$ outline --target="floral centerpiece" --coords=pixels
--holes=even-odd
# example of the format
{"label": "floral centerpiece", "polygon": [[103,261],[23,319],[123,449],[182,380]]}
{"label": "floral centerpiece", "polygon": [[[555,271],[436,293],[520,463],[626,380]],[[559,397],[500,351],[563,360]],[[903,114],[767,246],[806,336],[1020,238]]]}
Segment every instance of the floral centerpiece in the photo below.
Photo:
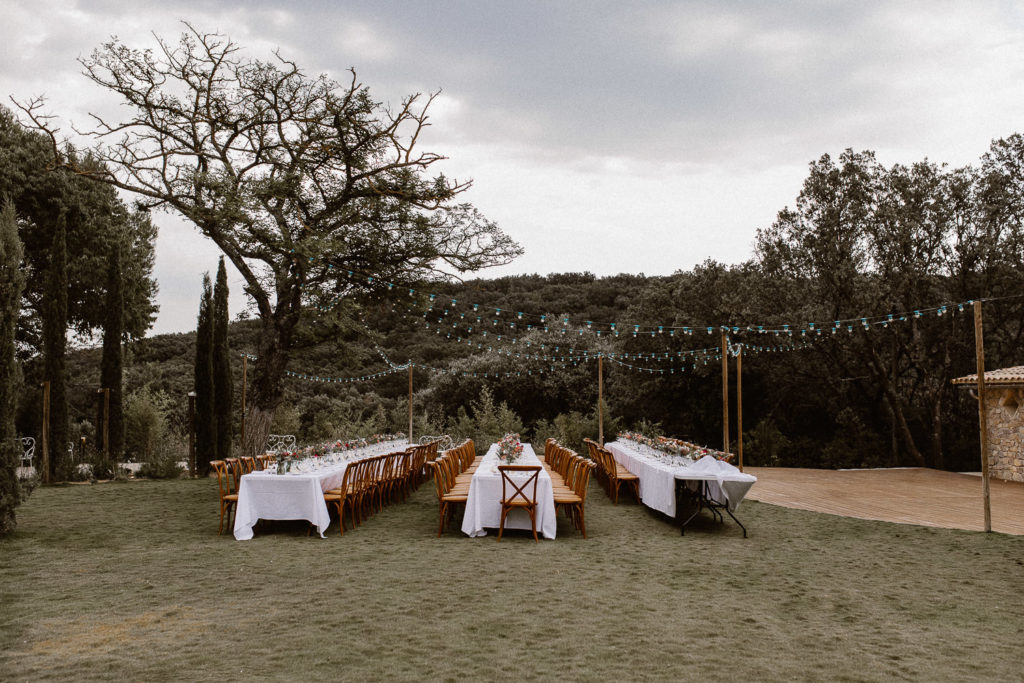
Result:
{"label": "floral centerpiece", "polygon": [[520,440],[520,435],[517,433],[511,433],[505,435],[498,443],[498,449],[497,456],[500,462],[504,464],[512,464],[519,458],[523,451],[523,446]]}

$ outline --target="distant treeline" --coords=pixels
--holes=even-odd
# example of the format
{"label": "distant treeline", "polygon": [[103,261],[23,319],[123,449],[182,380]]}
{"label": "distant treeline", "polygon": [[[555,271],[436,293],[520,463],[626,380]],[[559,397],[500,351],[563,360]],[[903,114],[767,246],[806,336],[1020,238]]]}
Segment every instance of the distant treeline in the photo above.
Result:
{"label": "distant treeline", "polygon": [[[970,305],[961,312],[956,304],[984,297],[987,367],[1018,365],[1024,327],[1024,182],[1024,141],[1017,135],[995,142],[977,166],[952,169],[929,162],[885,168],[867,151],[814,161],[794,207],[782,210],[773,225],[758,232],[754,259],[734,266],[711,262],[668,276],[566,274],[513,276],[455,284],[418,284],[415,297],[400,287],[328,311],[306,310],[288,370],[323,378],[359,377],[389,369],[380,352],[399,365],[412,360],[416,434],[451,432],[483,438],[512,425],[531,438],[596,436],[597,354],[661,354],[626,363],[642,368],[673,370],[656,374],[605,361],[606,440],[619,428],[641,428],[716,446],[721,444],[721,366],[714,353],[680,360],[671,353],[720,346],[719,325],[736,326],[729,343],[744,343],[743,398],[745,461],[753,464],[822,467],[922,465],[955,470],[978,468],[976,401],[949,381],[974,371],[974,336]],[[292,378],[273,431],[294,433],[305,442],[364,432],[406,429],[407,373],[399,372],[361,382],[314,382]],[[192,334],[143,338],[129,346],[125,394],[146,397],[164,410],[169,431],[181,433],[195,347]],[[82,351],[70,356],[72,417],[84,423],[94,411],[98,351]],[[256,353],[256,321],[233,322],[229,342],[233,353]],[[28,392],[22,402],[19,430],[31,434],[37,404]],[[633,324],[664,329],[663,333],[632,335]],[[757,333],[759,326],[789,329],[783,336]],[[242,387],[241,359],[234,361],[236,391]],[[892,323],[862,325],[862,316],[877,322],[892,315]],[[669,335],[668,329],[686,326],[694,333]],[[756,352],[795,345],[800,349]],[[33,386],[30,363],[25,385]]]}

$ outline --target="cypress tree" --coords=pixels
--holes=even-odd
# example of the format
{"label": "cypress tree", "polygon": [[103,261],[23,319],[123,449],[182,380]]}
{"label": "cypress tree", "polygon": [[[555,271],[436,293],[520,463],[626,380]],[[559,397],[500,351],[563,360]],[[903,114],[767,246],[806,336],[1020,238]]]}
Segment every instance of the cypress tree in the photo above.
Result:
{"label": "cypress tree", "polygon": [[0,537],[12,531],[16,524],[15,509],[21,501],[21,490],[15,470],[20,465],[21,445],[15,443],[15,419],[18,367],[15,357],[15,325],[20,309],[20,298],[26,281],[21,266],[23,247],[18,235],[14,209],[10,202],[5,202],[0,212]]}
{"label": "cypress tree", "polygon": [[214,290],[213,359],[214,408],[216,413],[217,456],[220,460],[230,456],[232,443],[232,410],[233,388],[228,340],[228,286],[224,258],[220,257]]}
{"label": "cypress tree", "polygon": [[101,388],[110,388],[109,427],[109,451],[112,461],[116,463],[123,459],[125,437],[123,407],[123,357],[122,342],[124,331],[124,300],[121,249],[119,245],[113,247],[108,255],[103,332],[103,346],[101,366]]}
{"label": "cypress tree", "polygon": [[215,399],[213,369],[213,304],[210,278],[208,273],[203,276],[203,292],[199,312],[196,336],[195,377],[194,383],[196,412],[195,418],[196,448],[196,473],[200,476],[207,476],[210,468],[209,463],[217,458]]}
{"label": "cypress tree", "polygon": [[68,314],[68,292],[66,230],[66,217],[62,212],[58,218],[51,247],[42,320],[44,368],[44,379],[50,382],[49,476],[51,481],[63,481],[67,479],[68,409],[66,391],[66,370],[65,363]]}

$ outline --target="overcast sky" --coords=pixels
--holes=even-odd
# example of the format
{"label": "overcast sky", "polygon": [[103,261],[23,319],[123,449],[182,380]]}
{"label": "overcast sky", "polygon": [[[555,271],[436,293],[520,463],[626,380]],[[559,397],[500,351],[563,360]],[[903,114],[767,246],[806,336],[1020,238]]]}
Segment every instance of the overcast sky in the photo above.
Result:
{"label": "overcast sky", "polygon": [[[956,166],[975,162],[993,140],[1024,129],[1024,12],[1018,2],[659,2],[374,1],[268,2],[264,0],[37,2],[0,0],[0,93],[23,98],[45,93],[53,113],[85,125],[88,111],[110,111],[116,100],[82,76],[77,61],[114,34],[133,47],[153,46],[153,33],[175,40],[185,19],[202,31],[223,31],[255,57],[267,57],[275,47],[310,73],[325,72],[342,80],[351,66],[378,100],[396,102],[408,93],[443,89],[422,147],[450,157],[443,170],[450,176],[475,179],[467,198],[525,247],[526,254],[512,265],[480,274],[566,272],[667,274],[710,258],[733,264],[751,257],[755,231],[770,224],[778,211],[794,202],[811,160],[849,148],[875,150],[882,164],[909,163],[926,158]],[[191,226],[168,214],[158,214],[157,276],[161,310],[154,333],[194,328],[203,270],[215,271],[218,251]],[[241,280],[233,279],[233,311],[240,309]]]}

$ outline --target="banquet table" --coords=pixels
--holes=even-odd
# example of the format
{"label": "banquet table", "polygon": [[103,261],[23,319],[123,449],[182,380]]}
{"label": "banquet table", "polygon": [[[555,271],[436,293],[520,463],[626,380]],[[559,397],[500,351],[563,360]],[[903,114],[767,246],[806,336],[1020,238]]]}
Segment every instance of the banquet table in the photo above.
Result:
{"label": "banquet table", "polygon": [[[497,529],[500,523],[502,492],[502,478],[498,471],[497,444],[492,444],[472,477],[461,530],[471,537],[485,536],[488,528]],[[555,539],[557,526],[551,478],[546,470],[541,468],[537,484],[536,529],[546,538]],[[532,529],[529,514],[524,510],[513,508],[506,517],[505,528]],[[523,445],[523,454],[516,460],[515,465],[542,465],[529,443]],[[510,473],[512,480],[526,480],[530,474]]]}
{"label": "banquet table", "polygon": [[741,472],[735,466],[708,455],[691,464],[677,464],[678,459],[666,457],[632,441],[620,440],[605,445],[613,455],[616,461],[638,476],[641,501],[646,505],[673,517],[677,517],[677,487],[681,482],[697,503],[697,511],[684,521],[683,526],[694,518],[701,508],[706,507],[715,512],[723,508],[743,529],[746,536],[746,529],[733,514],[749,490],[756,481],[756,477]]}
{"label": "banquet table", "polygon": [[330,515],[322,493],[342,484],[348,465],[361,459],[405,449],[409,444],[404,440],[396,440],[373,445],[340,454],[338,462],[315,462],[309,458],[295,470],[279,475],[274,468],[244,474],[240,479],[234,526],[235,540],[250,540],[253,536],[253,528],[259,519],[280,520],[305,519],[314,525],[322,538],[330,523]]}

